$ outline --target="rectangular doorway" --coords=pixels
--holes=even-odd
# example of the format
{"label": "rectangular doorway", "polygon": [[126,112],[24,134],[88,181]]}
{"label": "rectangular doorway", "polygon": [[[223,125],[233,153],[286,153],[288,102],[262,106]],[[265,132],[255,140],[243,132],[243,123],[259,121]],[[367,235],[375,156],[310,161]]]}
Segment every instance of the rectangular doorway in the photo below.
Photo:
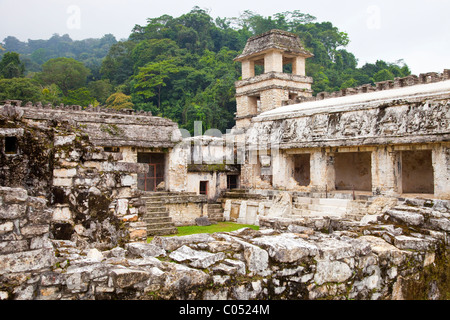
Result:
{"label": "rectangular doorway", "polygon": [[294,160],[294,178],[297,182],[299,186],[308,186],[310,183],[310,154],[300,154],[292,156],[294,157],[293,162]]}
{"label": "rectangular doorway", "polygon": [[143,163],[149,165],[149,172],[145,173],[138,174],[138,189],[145,191],[153,192],[157,191],[157,187],[163,182],[165,181],[165,153],[138,153],[138,163]]}
{"label": "rectangular doorway", "polygon": [[336,190],[347,190],[368,191],[372,191],[371,152],[352,152],[348,153],[335,153],[335,182]]}
{"label": "rectangular doorway", "polygon": [[419,150],[417,151],[402,151],[401,158],[402,156],[402,193],[413,193],[434,194],[434,174],[432,162],[432,150]]}
{"label": "rectangular doorway", "polygon": [[239,188],[238,187],[238,176],[236,175],[227,175],[227,190],[231,190]]}
{"label": "rectangular doorway", "polygon": [[209,182],[207,181],[200,181],[200,194],[203,195],[208,195],[208,188]]}

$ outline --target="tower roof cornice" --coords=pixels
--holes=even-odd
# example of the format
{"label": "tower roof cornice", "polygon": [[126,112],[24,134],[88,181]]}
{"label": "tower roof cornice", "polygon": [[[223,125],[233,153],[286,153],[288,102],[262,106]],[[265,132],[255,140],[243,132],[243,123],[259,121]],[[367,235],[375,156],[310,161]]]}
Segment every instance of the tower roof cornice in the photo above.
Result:
{"label": "tower roof cornice", "polygon": [[306,58],[314,56],[311,52],[307,51],[303,46],[300,39],[296,34],[281,30],[273,29],[265,33],[249,38],[245,47],[241,55],[240,55],[233,60],[238,61],[242,61],[262,54],[269,51],[276,50],[282,51],[283,53],[292,55],[293,56],[302,56]]}

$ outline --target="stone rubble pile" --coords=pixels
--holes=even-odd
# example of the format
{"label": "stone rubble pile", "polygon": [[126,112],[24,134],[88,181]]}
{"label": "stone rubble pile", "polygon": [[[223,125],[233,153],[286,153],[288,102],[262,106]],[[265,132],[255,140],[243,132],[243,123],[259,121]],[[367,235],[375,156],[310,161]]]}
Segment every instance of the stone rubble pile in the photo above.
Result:
{"label": "stone rubble pile", "polygon": [[[246,228],[231,232],[173,237],[156,237],[149,243],[131,243],[102,252],[95,248],[81,247],[74,241],[51,239],[42,219],[52,215],[36,198],[29,198],[18,190],[13,200],[8,193],[3,193],[0,214],[0,299],[52,299],[199,299],[203,300],[242,299],[411,299],[418,292],[428,299],[448,299],[449,284],[445,277],[425,277],[429,274],[448,273],[448,240],[450,216],[448,202],[440,201],[429,207],[407,201],[379,215],[358,222],[324,218],[310,222],[278,219],[272,218],[262,223],[272,223],[273,228],[262,228],[258,231]],[[9,210],[15,204],[15,210]]]}

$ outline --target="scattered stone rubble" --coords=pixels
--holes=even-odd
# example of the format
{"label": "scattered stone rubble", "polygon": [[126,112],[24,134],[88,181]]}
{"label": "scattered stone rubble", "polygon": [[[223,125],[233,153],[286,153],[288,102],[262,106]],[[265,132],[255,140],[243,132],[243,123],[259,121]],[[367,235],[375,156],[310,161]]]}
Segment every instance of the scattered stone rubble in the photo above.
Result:
{"label": "scattered stone rubble", "polygon": [[262,228],[258,231],[247,228],[232,232],[174,237],[156,237],[149,243],[131,243],[101,251],[93,246],[80,245],[77,241],[52,239],[48,224],[54,212],[46,206],[45,200],[28,196],[26,190],[0,187],[0,299],[34,300],[83,299],[191,299],[211,300],[221,299],[309,299],[449,299],[448,237],[450,232],[450,202],[441,200],[433,203],[417,200],[405,200],[377,215],[372,215],[358,222],[349,220],[325,217],[312,219],[260,218]]}

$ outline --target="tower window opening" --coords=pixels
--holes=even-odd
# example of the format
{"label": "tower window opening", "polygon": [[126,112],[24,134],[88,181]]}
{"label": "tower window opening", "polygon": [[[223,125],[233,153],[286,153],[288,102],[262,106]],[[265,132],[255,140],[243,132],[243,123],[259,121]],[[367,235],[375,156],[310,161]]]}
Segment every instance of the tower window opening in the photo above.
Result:
{"label": "tower window opening", "polygon": [[18,142],[17,137],[5,137],[5,143],[4,148],[5,154],[17,154],[18,148]]}

